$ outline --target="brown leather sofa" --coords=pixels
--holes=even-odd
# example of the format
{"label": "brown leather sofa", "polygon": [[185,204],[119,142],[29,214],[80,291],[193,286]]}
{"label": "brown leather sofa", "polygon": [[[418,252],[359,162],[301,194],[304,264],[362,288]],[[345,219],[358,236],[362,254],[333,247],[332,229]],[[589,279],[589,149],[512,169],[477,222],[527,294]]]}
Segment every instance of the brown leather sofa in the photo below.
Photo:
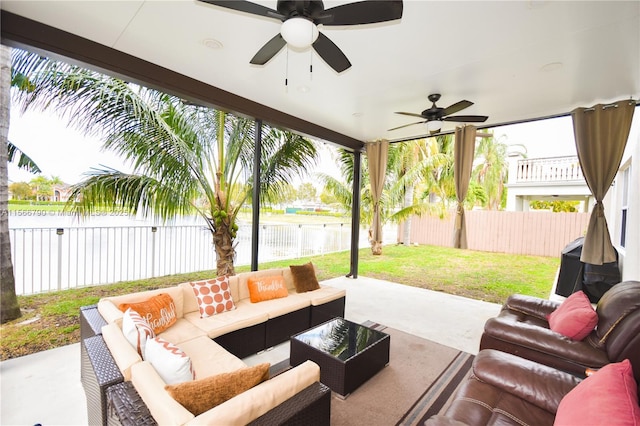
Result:
{"label": "brown leather sofa", "polygon": [[558,406],[562,398],[582,380],[565,372],[509,354],[493,350],[484,350],[477,355],[473,364],[473,373],[458,391],[452,403],[444,414],[431,417],[425,422],[425,426],[468,425],[535,425],[540,426],[553,424]]}
{"label": "brown leather sofa", "polygon": [[[473,373],[459,389],[450,405],[444,414],[433,416],[424,423],[425,426],[498,425],[534,425],[538,426],[553,425],[561,400],[582,381],[582,379],[554,368],[499,351],[488,349],[479,352],[473,363]],[[616,424],[618,419],[612,419],[609,424]]]}
{"label": "brown leather sofa", "polygon": [[640,380],[640,281],[626,281],[616,285],[606,292],[597,305],[598,324],[596,328],[588,337],[581,341],[574,341],[550,330],[546,317],[561,304],[557,302],[521,295],[513,295],[509,297],[498,316],[490,319],[486,322],[479,349],[495,349],[513,354],[583,377],[586,368],[597,369],[609,363],[629,359],[634,369],[636,381]]}

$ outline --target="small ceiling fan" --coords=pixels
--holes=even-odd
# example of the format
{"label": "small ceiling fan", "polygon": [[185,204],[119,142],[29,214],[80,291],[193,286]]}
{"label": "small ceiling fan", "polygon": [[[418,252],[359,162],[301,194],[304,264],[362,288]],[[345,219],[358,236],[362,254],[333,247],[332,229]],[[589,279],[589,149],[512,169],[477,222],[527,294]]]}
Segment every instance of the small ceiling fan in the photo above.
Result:
{"label": "small ceiling fan", "polygon": [[273,57],[286,45],[301,49],[311,46],[326,63],[339,73],[351,67],[351,63],[340,49],[327,37],[318,31],[317,25],[332,26],[347,26],[384,22],[401,19],[403,10],[403,0],[377,0],[356,2],[325,9],[322,0],[278,0],[276,10],[247,1],[235,0],[198,0],[206,3],[246,13],[276,19],[282,21],[281,31],[265,44],[250,61],[251,64],[263,65]]}
{"label": "small ceiling fan", "polygon": [[429,101],[432,102],[432,106],[419,114],[406,112],[394,112],[398,114],[422,118],[425,120],[408,124],[393,128],[387,131],[391,131],[417,124],[426,123],[427,127],[431,134],[439,132],[443,121],[462,122],[485,122],[488,118],[487,116],[471,115],[465,115],[449,116],[473,105],[471,101],[463,100],[453,104],[446,108],[437,107],[436,103],[440,98],[441,94],[432,94],[428,96]]}

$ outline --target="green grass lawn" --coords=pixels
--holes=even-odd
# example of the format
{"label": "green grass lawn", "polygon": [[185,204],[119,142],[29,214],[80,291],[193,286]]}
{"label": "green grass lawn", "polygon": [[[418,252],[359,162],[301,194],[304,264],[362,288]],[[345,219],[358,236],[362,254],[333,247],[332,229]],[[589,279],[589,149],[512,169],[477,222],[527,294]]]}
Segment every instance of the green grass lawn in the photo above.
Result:
{"label": "green grass lawn", "polygon": [[[401,246],[385,246],[381,256],[373,256],[368,248],[360,250],[359,263],[359,275],[398,283],[501,304],[509,294],[520,293],[546,298],[550,292],[559,263],[559,258],[553,258],[492,253],[428,246]],[[68,290],[29,296],[19,296],[19,302],[23,312],[22,318],[0,326],[0,359],[7,359],[80,341],[78,313],[80,307],[96,303],[101,297],[170,286],[187,281],[215,277],[215,271],[203,271],[195,273],[177,275]],[[307,258],[272,262],[259,265],[259,269],[280,267],[312,261],[318,270],[318,279],[322,280],[345,275],[349,272],[350,253],[346,251]],[[236,267],[237,273],[250,270],[249,266]]]}

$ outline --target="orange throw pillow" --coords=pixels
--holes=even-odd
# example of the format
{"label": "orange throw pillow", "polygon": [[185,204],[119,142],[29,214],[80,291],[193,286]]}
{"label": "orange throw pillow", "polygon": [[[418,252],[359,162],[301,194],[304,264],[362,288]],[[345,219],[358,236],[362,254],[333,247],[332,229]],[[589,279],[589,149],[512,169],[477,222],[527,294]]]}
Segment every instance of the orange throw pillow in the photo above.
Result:
{"label": "orange throw pillow", "polygon": [[269,378],[269,363],[264,363],[258,365],[193,381],[185,382],[178,384],[165,386],[165,390],[179,403],[196,416],[248,390]]}
{"label": "orange throw pillow", "polygon": [[250,299],[252,303],[257,303],[263,301],[279,298],[287,297],[288,293],[283,276],[267,276],[269,277],[253,278],[248,278],[248,287],[250,295]]}
{"label": "orange throw pillow", "polygon": [[143,302],[131,303],[123,303],[118,306],[119,310],[124,312],[129,308],[137,312],[151,327],[156,335],[167,329],[177,321],[177,312],[175,304],[170,295],[166,293],[161,293]]}

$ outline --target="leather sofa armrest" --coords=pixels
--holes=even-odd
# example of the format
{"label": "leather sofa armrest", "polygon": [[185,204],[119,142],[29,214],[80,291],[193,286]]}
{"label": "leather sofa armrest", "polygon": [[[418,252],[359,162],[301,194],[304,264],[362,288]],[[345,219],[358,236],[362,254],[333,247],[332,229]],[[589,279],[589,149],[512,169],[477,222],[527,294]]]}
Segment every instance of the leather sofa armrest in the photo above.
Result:
{"label": "leather sofa armrest", "polygon": [[477,355],[473,365],[473,373],[477,379],[507,392],[533,404],[551,413],[555,413],[562,398],[582,380],[568,373],[503,352],[492,350],[483,350]]}
{"label": "leather sofa armrest", "polygon": [[[554,356],[561,359],[570,360],[585,366],[599,367],[609,362],[605,352],[593,347],[586,339],[581,341],[573,340],[545,328],[523,322],[514,322],[507,318],[495,317],[486,321],[484,333],[493,338],[521,347],[533,350],[545,354]],[[481,350],[486,348],[481,345]]]}
{"label": "leather sofa armrest", "polygon": [[560,306],[560,302],[553,301],[519,294],[515,294],[508,297],[507,301],[505,303],[504,308],[546,320],[547,316]]}

